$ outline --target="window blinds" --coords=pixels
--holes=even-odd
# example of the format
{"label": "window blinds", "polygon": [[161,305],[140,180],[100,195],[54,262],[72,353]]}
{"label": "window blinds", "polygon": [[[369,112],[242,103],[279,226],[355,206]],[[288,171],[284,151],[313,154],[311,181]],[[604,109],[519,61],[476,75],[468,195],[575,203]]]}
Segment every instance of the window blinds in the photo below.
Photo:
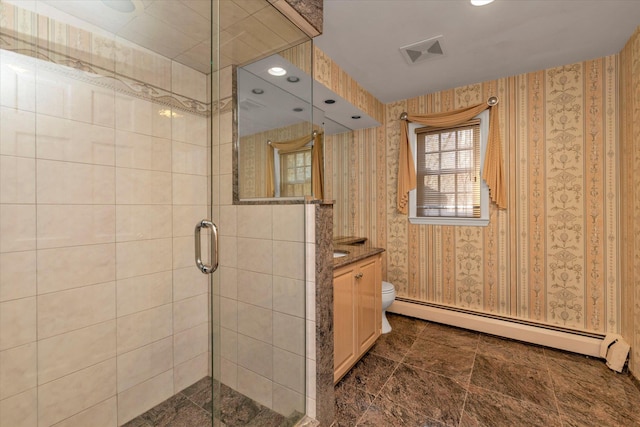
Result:
{"label": "window blinds", "polygon": [[447,217],[480,218],[480,121],[476,119],[459,126],[445,129],[423,128],[416,129],[417,139],[417,199],[416,214],[420,217]]}
{"label": "window blinds", "polygon": [[284,153],[280,153],[280,195],[283,197],[296,197],[303,196],[307,194],[311,194],[311,148],[302,148],[304,149]]}

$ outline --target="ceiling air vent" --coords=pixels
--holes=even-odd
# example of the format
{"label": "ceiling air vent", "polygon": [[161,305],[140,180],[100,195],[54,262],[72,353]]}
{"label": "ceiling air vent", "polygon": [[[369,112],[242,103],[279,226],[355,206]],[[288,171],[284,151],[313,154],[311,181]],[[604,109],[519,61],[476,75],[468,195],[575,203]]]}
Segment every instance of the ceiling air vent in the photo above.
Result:
{"label": "ceiling air vent", "polygon": [[432,38],[401,47],[400,51],[408,64],[412,64],[430,59],[438,58],[444,56],[443,46],[442,42],[443,36],[438,36]]}
{"label": "ceiling air vent", "polygon": [[265,105],[262,104],[252,99],[248,98],[244,99],[239,102],[239,108],[242,110],[249,111],[253,111],[253,110],[265,108]]}

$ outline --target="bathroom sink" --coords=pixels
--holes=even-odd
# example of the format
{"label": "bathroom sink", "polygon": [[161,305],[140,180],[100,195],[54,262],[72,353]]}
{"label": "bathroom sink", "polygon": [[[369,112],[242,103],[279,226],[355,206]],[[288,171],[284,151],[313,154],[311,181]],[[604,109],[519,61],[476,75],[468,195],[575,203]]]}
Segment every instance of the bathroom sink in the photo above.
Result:
{"label": "bathroom sink", "polygon": [[344,257],[344,256],[348,255],[348,252],[344,251],[334,251],[333,253],[333,257],[336,258]]}

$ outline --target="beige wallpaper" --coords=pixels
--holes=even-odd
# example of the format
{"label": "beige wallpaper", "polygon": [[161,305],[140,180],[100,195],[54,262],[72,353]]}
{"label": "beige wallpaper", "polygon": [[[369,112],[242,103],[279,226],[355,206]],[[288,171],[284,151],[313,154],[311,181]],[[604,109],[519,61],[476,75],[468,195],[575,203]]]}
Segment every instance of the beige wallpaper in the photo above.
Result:
{"label": "beige wallpaper", "polygon": [[[588,331],[617,331],[620,324],[617,220],[619,199],[616,186],[617,146],[617,57],[612,56],[595,60],[448,90],[386,105],[385,125],[377,129],[355,132],[352,146],[340,140],[328,145],[326,159],[333,182],[327,185],[336,201],[336,234],[366,235],[375,244],[386,248],[386,279],[394,283],[401,297],[444,304]],[[507,210],[499,211],[492,206],[490,224],[485,228],[410,225],[405,216],[395,213],[395,195],[400,115],[404,110],[416,114],[451,110],[483,102],[490,94],[499,96],[501,128],[506,166],[509,205]]]}
{"label": "beige wallpaper", "polygon": [[240,138],[238,154],[239,186],[239,198],[261,198],[268,197],[266,193],[266,183],[265,179],[266,175],[266,157],[268,153],[267,141],[269,140],[282,142],[302,137],[302,136],[311,134],[311,126],[309,122],[302,122],[295,125],[254,134]]}
{"label": "beige wallpaper", "polygon": [[381,102],[362,87],[330,58],[318,48],[314,47],[313,65],[314,69],[314,78],[354,105],[382,124],[384,117],[384,106]]}
{"label": "beige wallpaper", "polygon": [[640,168],[640,27],[630,39],[620,55],[620,89],[621,97],[620,108],[621,186],[621,221],[622,238],[621,267],[622,299],[624,303],[623,334],[632,347],[629,365],[631,371],[637,378],[640,374],[640,226],[640,185],[637,172]]}

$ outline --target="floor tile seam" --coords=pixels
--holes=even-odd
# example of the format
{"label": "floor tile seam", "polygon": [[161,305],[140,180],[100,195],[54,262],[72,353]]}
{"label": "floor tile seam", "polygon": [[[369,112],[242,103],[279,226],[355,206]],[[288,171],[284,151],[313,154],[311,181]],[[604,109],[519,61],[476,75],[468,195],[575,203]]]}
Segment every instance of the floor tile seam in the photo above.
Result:
{"label": "floor tile seam", "polygon": [[[383,399],[383,398],[379,393],[369,405],[368,407],[356,421],[356,426],[360,425],[360,423],[365,417],[367,413],[375,403],[381,399]],[[413,411],[401,404],[396,402],[392,402],[393,405],[396,406],[403,408],[404,410],[412,413],[416,413],[416,411]],[[425,414],[421,413],[419,414],[425,416],[428,418],[433,419]],[[384,388],[384,386],[380,389]]]}
{"label": "floor tile seam", "polygon": [[[438,419],[418,409],[419,410],[412,409],[401,403],[390,401],[394,406],[398,406],[402,408],[406,411],[415,415],[416,414],[428,420],[431,420],[441,424],[448,427],[457,427],[450,424],[444,421]],[[383,398],[387,398],[380,396],[378,397]],[[370,406],[373,406],[373,401],[372,403]],[[459,414],[462,415],[462,412]]]}
{"label": "floor tile seam", "polygon": [[[397,370],[401,363],[402,362],[392,361],[395,364],[391,373],[377,391],[377,392],[374,396],[374,400],[379,396],[381,392],[389,382]],[[390,360],[392,359],[388,359],[386,360]]]}
{"label": "floor tile seam", "polygon": [[[363,389],[362,391],[374,397],[368,405],[366,410],[362,412],[362,413],[356,420],[356,427],[359,423],[364,417],[374,403],[379,397],[381,392],[392,377],[400,365],[401,362],[393,361],[395,364],[394,368],[391,373],[387,379],[377,391],[378,392],[374,395]],[[386,359],[389,360],[391,359]]]}
{"label": "floor tile seam", "polygon": [[565,425],[562,418],[563,412],[561,412],[561,409],[558,397],[557,398],[556,388],[553,375],[552,375],[550,366],[548,362],[549,362],[547,358],[546,351],[544,351],[546,369],[549,380],[554,401],[556,409],[561,425]]}
{"label": "floor tile seam", "polygon": [[469,375],[468,384],[466,388],[465,386],[465,396],[463,400],[463,402],[460,414],[460,419],[457,427],[461,427],[463,422],[465,410],[466,405],[470,387],[471,383],[471,378],[473,374],[473,371],[475,367],[475,363],[478,352],[479,347],[478,347],[474,355],[474,359],[472,363],[471,371]]}
{"label": "floor tile seam", "polygon": [[[467,390],[471,384],[472,369],[469,373],[467,376],[466,383],[464,383],[459,379],[445,375],[439,372],[434,371],[417,366],[412,365],[403,361],[399,363],[398,368],[402,364],[413,369],[415,369],[444,378],[445,378],[454,382]],[[475,363],[475,355],[474,357],[474,361],[472,364],[472,368],[473,370],[473,363]]]}
{"label": "floor tile seam", "polygon": [[604,384],[600,381],[594,381],[592,377],[586,377],[582,375],[577,375],[570,373],[563,369],[553,370],[549,365],[549,375],[553,383],[555,377],[560,377],[568,381],[580,381],[587,382],[591,384],[595,387],[602,386],[609,386],[609,384]]}
{"label": "floor tile seam", "polygon": [[419,336],[408,336],[412,338],[411,346],[410,344],[406,350],[405,350],[401,356],[401,360],[398,362],[401,362],[409,353],[419,338]]}
{"label": "floor tile seam", "polygon": [[190,399],[188,399],[190,403],[196,407],[196,409],[200,411],[205,413],[206,416],[212,416],[212,413],[211,413],[206,410],[201,406],[196,403]]}
{"label": "floor tile seam", "polygon": [[415,341],[414,344],[419,340],[432,342],[433,343],[441,345],[458,350],[469,351],[477,351],[478,346],[478,342],[476,342],[475,347],[476,348],[471,348],[467,346],[461,346],[453,345],[447,342],[440,341],[433,337],[424,337],[418,336]]}
{"label": "floor tile seam", "polygon": [[[386,359],[391,360],[395,362],[399,362],[399,360],[392,359],[386,355],[382,354],[379,353],[372,349],[370,352],[372,354]],[[408,352],[409,350],[403,353],[405,354],[399,355],[400,359],[404,358],[404,357]]]}
{"label": "floor tile seam", "polygon": [[[467,405],[467,397],[469,397],[469,386],[466,386],[464,392],[464,398],[462,401],[462,407],[460,410],[460,421],[458,421],[458,427],[462,427],[462,422],[464,418],[464,409]],[[476,359],[474,355],[473,360],[473,365],[471,365],[471,372],[469,375],[469,385],[471,385],[471,375],[473,374],[473,370],[475,363],[476,365]]]}
{"label": "floor tile seam", "polygon": [[467,400],[469,393],[469,389],[467,386],[465,389],[465,395],[463,401],[462,408],[461,406],[460,416],[459,420],[458,427],[462,426]]}
{"label": "floor tile seam", "polygon": [[[473,386],[473,387],[477,388],[493,393],[521,402],[534,406],[538,408],[542,411],[547,411],[554,408],[548,408],[526,399],[519,398],[515,396],[509,395],[496,390],[475,384],[470,383],[468,390]],[[554,400],[556,404],[556,415],[560,416],[560,412],[558,410],[557,406],[557,402],[555,398],[555,394],[552,389]]]}
{"label": "floor tile seam", "polygon": [[[477,351],[477,355],[494,360],[529,369],[549,371],[548,364],[544,360],[544,365],[520,363],[508,360],[485,353],[478,349]],[[551,378],[550,374],[548,378]]]}
{"label": "floor tile seam", "polygon": [[[395,332],[399,335],[401,335],[414,338],[414,339],[418,338],[420,334],[406,333],[407,332],[397,331]],[[392,331],[393,333],[393,330]]]}
{"label": "floor tile seam", "polygon": [[375,398],[368,406],[366,410],[357,418],[355,422],[354,427],[360,425],[360,423],[370,409],[374,402],[375,402]]}
{"label": "floor tile seam", "polygon": [[[198,408],[202,410],[209,415],[211,415],[213,412],[213,408],[211,412],[210,412],[203,407],[188,396],[182,393],[179,394],[181,394],[191,403],[195,405]],[[213,406],[213,403],[212,404]]]}

